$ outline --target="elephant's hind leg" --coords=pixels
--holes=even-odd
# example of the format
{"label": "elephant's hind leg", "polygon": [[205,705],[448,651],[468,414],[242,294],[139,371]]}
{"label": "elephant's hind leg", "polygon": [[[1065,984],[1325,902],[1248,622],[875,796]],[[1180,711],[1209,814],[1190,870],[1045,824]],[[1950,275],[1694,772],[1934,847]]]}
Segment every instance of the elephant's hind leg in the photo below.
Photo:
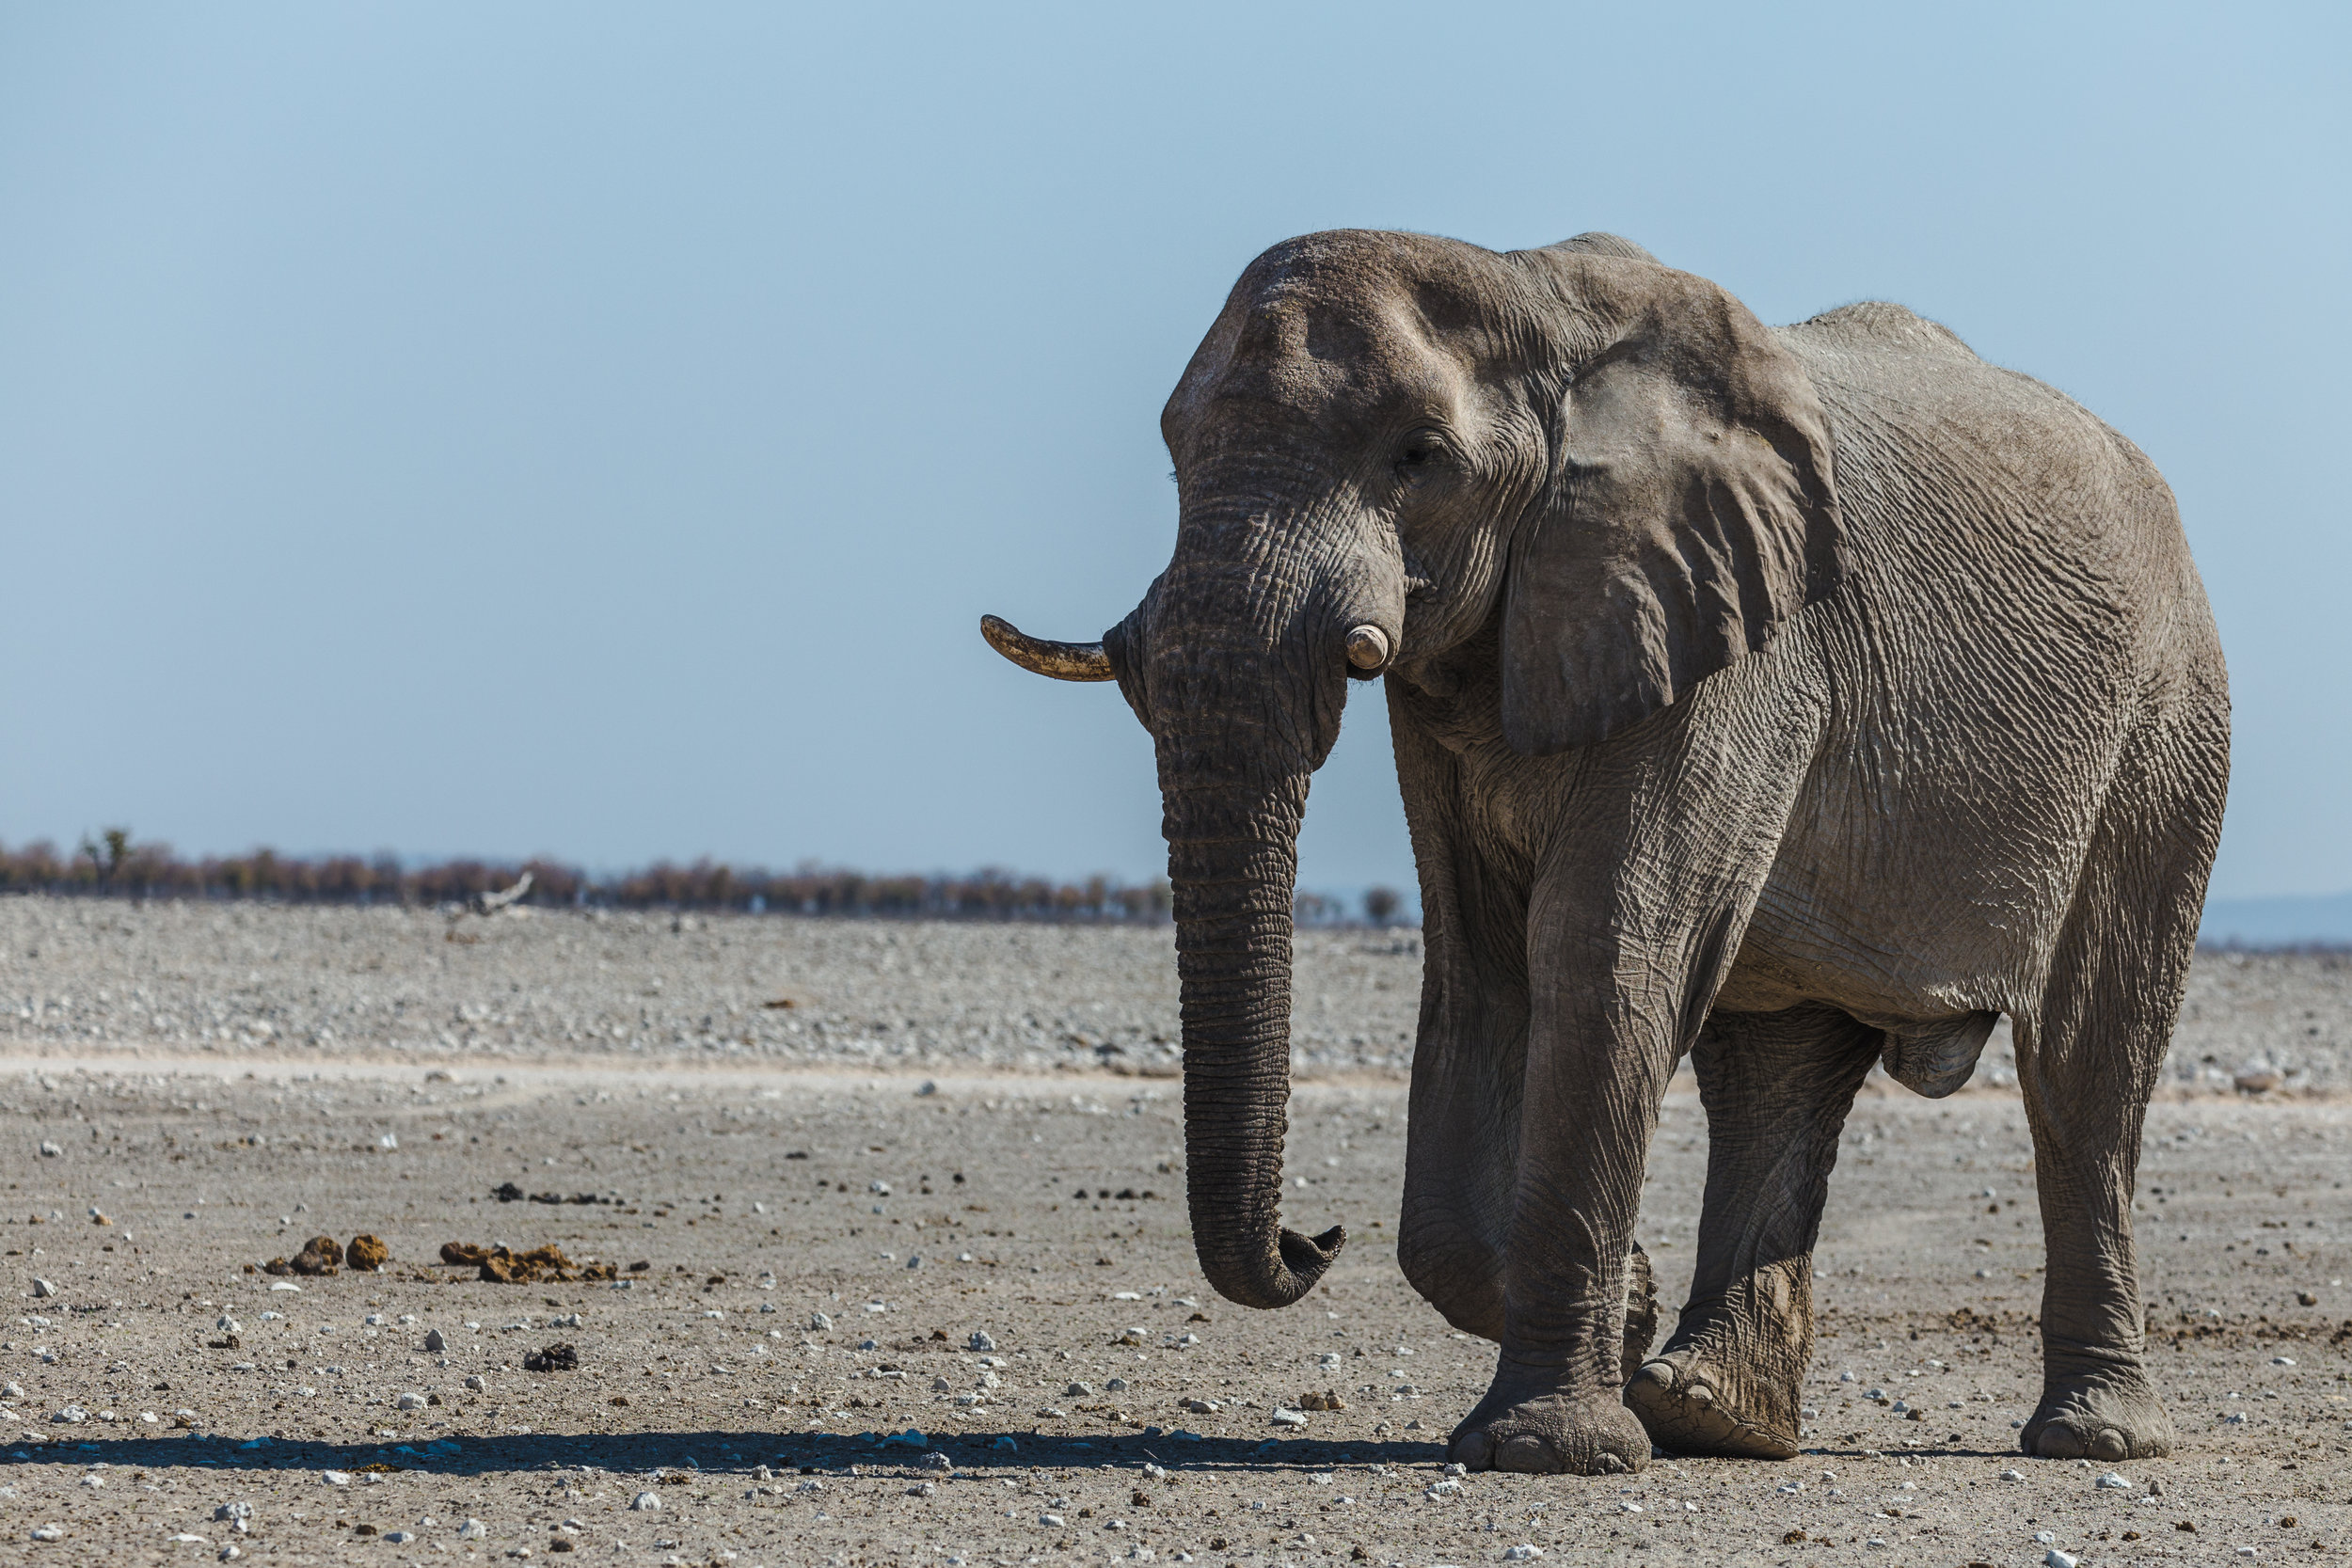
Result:
{"label": "elephant's hind leg", "polygon": [[2044,1391],[2021,1433],[2021,1448],[2027,1455],[2116,1461],[2163,1455],[2173,1448],[2174,1429],[2144,1366],[2144,1331],[2131,1211],[2145,1106],[2155,1084],[2180,1004],[2220,815],[2219,768],[2184,768],[2174,759],[2169,767],[2125,767],[2093,844],[2036,1019],[2017,1021],[2019,1076],[2033,1142],[2047,1254],[2043,1301]]}
{"label": "elephant's hind leg", "polygon": [[1681,1453],[1784,1459],[1797,1454],[1799,1392],[1813,1343],[1811,1258],[1839,1132],[1855,1093],[1880,1052],[1882,1035],[1833,1008],[1805,1006],[1772,1014],[1716,1015],[1705,1028],[1692,1054],[1709,1124],[1709,1163],[1692,1297],[1667,1347],[1629,1379],[1625,1399],[1659,1446]]}

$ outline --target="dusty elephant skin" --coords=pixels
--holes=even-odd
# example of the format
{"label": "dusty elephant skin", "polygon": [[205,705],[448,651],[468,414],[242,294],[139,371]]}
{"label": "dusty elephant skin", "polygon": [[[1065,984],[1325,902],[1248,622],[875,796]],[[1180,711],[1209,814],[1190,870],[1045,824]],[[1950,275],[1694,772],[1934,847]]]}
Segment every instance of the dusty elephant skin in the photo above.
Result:
{"label": "dusty elephant skin", "polygon": [[[999,652],[1058,679],[1113,678],[1155,739],[1178,924],[1191,1212],[1204,1275],[1237,1303],[1279,1307],[1311,1291],[1346,1238],[1281,1227],[1294,849],[1311,775],[1335,741],[1348,677],[1385,679],[1427,927],[1399,1260],[1418,1289],[1458,1328],[1500,1342],[1492,1386],[1451,1439],[1468,1466],[1600,1473],[1642,1468],[1654,1442],[1677,1452],[1789,1456],[1812,1334],[1811,1256],[1840,1126],[1872,1062],[1928,1095],[1963,1083],[1997,1014],[2012,1019],[2045,1222],[2044,1394],[2021,1436],[2026,1454],[2119,1460],[2168,1451],[2172,1427],[2147,1377],[2129,1204],[2144,1111],[2179,1004],[2227,784],[2228,705],[2222,655],[2168,488],[2136,448],[2053,389],[1982,362],[1945,328],[1882,303],[1768,329],[1724,291],[1605,234],[1509,255],[1427,236],[1348,231],[1283,243],[1243,275],[1162,415],[1181,492],[1172,562],[1102,644],[1047,643],[992,623]],[[1688,1053],[1708,1110],[1713,1151],[1692,1297],[1664,1349],[1626,1381],[1620,1364],[1630,1229],[1664,1084]]]}

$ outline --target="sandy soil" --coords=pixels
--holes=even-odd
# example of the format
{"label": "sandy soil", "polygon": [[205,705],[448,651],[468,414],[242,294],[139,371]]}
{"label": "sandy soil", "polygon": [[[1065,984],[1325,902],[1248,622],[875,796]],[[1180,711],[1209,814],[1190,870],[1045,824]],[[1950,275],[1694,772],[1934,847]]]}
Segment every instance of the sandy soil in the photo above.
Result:
{"label": "sandy soil", "polygon": [[[1808,1453],[1786,1465],[1661,1459],[1633,1479],[1445,1477],[1442,1439],[1486,1383],[1493,1347],[1455,1337],[1400,1278],[1392,1251],[1406,1105],[1397,1074],[1327,1061],[1293,1105],[1291,1223],[1353,1235],[1327,1286],[1288,1313],[1248,1313],[1208,1293],[1189,1256],[1175,1083],[1069,1038],[1125,1006],[1149,1045],[1151,933],[992,932],[1034,942],[1022,968],[903,927],[890,979],[872,927],[636,931],[625,944],[583,920],[474,924],[450,943],[438,919],[271,911],[109,911],[6,905],[6,986],[27,1000],[0,1085],[1,1239],[18,1305],[0,1360],[0,1561],[192,1560],[457,1562],[581,1553],[646,1563],[1475,1562],[1527,1547],[1562,1560],[1712,1562],[2194,1562],[2352,1550],[2350,1104],[2332,1095],[2174,1093],[2152,1109],[2137,1210],[2156,1372],[2183,1437],[2177,1457],[2105,1469],[2013,1456],[2036,1387],[2040,1235],[2020,1104],[1994,1081],[1938,1103],[1874,1085],[1851,1119],[1824,1229]],[[1686,1282],[1707,1144],[1694,1099],[1669,1096],[1640,1227],[1673,1301]],[[1329,1051],[1368,1051],[1393,982],[1411,961],[1331,937]],[[433,1261],[444,1242],[561,1246],[573,1261],[619,1264],[617,1281],[499,1285]],[[2201,969],[2214,1010],[2320,1011],[2333,970]],[[931,1053],[792,1048],[777,1018],[882,1021],[895,995]],[[310,1278],[246,1272],[321,1233],[387,1242],[385,1271]],[[361,994],[435,1015],[397,1037],[342,1027]],[[724,981],[739,989],[752,1039],[695,1029]],[[658,1021],[590,1053],[585,1024],[632,1002]],[[578,952],[544,970],[522,960],[565,924]],[[573,1345],[576,1370],[526,1371],[527,1353]],[[839,964],[815,984],[785,960],[830,946]],[[2283,1039],[2217,1016],[2207,1038]],[[499,1201],[501,1183],[595,1202]],[[946,1032],[959,987],[977,1044]],[[1347,1407],[1275,1419],[1326,1390]],[[798,982],[806,1011],[755,1006]]]}

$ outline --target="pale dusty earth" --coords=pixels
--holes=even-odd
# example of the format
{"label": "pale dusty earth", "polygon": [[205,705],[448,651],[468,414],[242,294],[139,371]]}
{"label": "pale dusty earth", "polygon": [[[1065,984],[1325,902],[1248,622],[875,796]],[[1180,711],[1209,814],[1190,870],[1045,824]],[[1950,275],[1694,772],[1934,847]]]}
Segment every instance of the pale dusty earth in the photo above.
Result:
{"label": "pale dusty earth", "polygon": [[[478,1563],[551,1557],[659,1564],[1491,1561],[2020,1564],[2330,1560],[2352,1549],[2352,1129],[2345,967],[2329,958],[2201,958],[2165,1091],[2150,1113],[2137,1211],[2155,1375],[2181,1432],[2177,1454],[2110,1469],[2014,1455],[2038,1384],[2039,1225],[2022,1110],[1995,1052],[1967,1091],[1933,1103],[1875,1079],[1850,1120],[1824,1224],[1806,1454],[1786,1464],[1661,1458],[1634,1478],[1446,1476],[1443,1439],[1487,1382],[1494,1347],[1456,1336],[1404,1283],[1393,1257],[1418,945],[1409,931],[1303,937],[1289,1224],[1352,1234],[1326,1286],[1286,1313],[1237,1309],[1205,1289],[1186,1234],[1168,942],[1165,930],[532,916],[0,900],[0,1248],[14,1311],[0,1338],[0,1560]],[[1706,1150],[1704,1120],[1684,1079],[1666,1100],[1639,1229],[1672,1303],[1686,1286]],[[447,1241],[540,1245],[622,1267],[616,1283],[497,1285],[434,1261]],[[365,1231],[390,1246],[383,1273],[279,1278],[246,1267]],[[575,1370],[526,1371],[527,1352],[574,1346]],[[498,1201],[501,1183],[593,1202]],[[2249,1069],[2279,1086],[2233,1092]]]}

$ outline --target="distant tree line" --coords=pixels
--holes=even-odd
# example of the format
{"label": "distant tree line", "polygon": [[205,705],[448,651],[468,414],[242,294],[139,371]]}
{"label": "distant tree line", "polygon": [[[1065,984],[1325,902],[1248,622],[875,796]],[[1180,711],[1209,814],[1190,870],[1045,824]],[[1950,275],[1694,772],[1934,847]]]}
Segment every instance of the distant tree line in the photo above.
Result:
{"label": "distant tree line", "polygon": [[[183,860],[167,845],[134,842],[127,829],[110,829],[66,855],[46,840],[0,850],[0,894],[419,906],[463,904],[512,887],[528,872],[532,882],[519,902],[541,907],[715,910],[841,916],[997,920],[1158,922],[1170,918],[1170,894],[1164,879],[1133,885],[1103,875],[1071,883],[989,868],[966,875],[878,875],[806,863],[789,873],[731,866],[705,859],[684,866],[664,862],[627,874],[600,877],[546,859],[502,862],[463,859],[427,865],[407,865],[397,855],[296,857],[262,847],[245,855]],[[1306,924],[1345,924],[1347,911],[1338,901],[1306,893],[1298,900],[1299,919]],[[1372,924],[1391,925],[1400,904],[1392,892],[1375,888],[1364,900]]]}

